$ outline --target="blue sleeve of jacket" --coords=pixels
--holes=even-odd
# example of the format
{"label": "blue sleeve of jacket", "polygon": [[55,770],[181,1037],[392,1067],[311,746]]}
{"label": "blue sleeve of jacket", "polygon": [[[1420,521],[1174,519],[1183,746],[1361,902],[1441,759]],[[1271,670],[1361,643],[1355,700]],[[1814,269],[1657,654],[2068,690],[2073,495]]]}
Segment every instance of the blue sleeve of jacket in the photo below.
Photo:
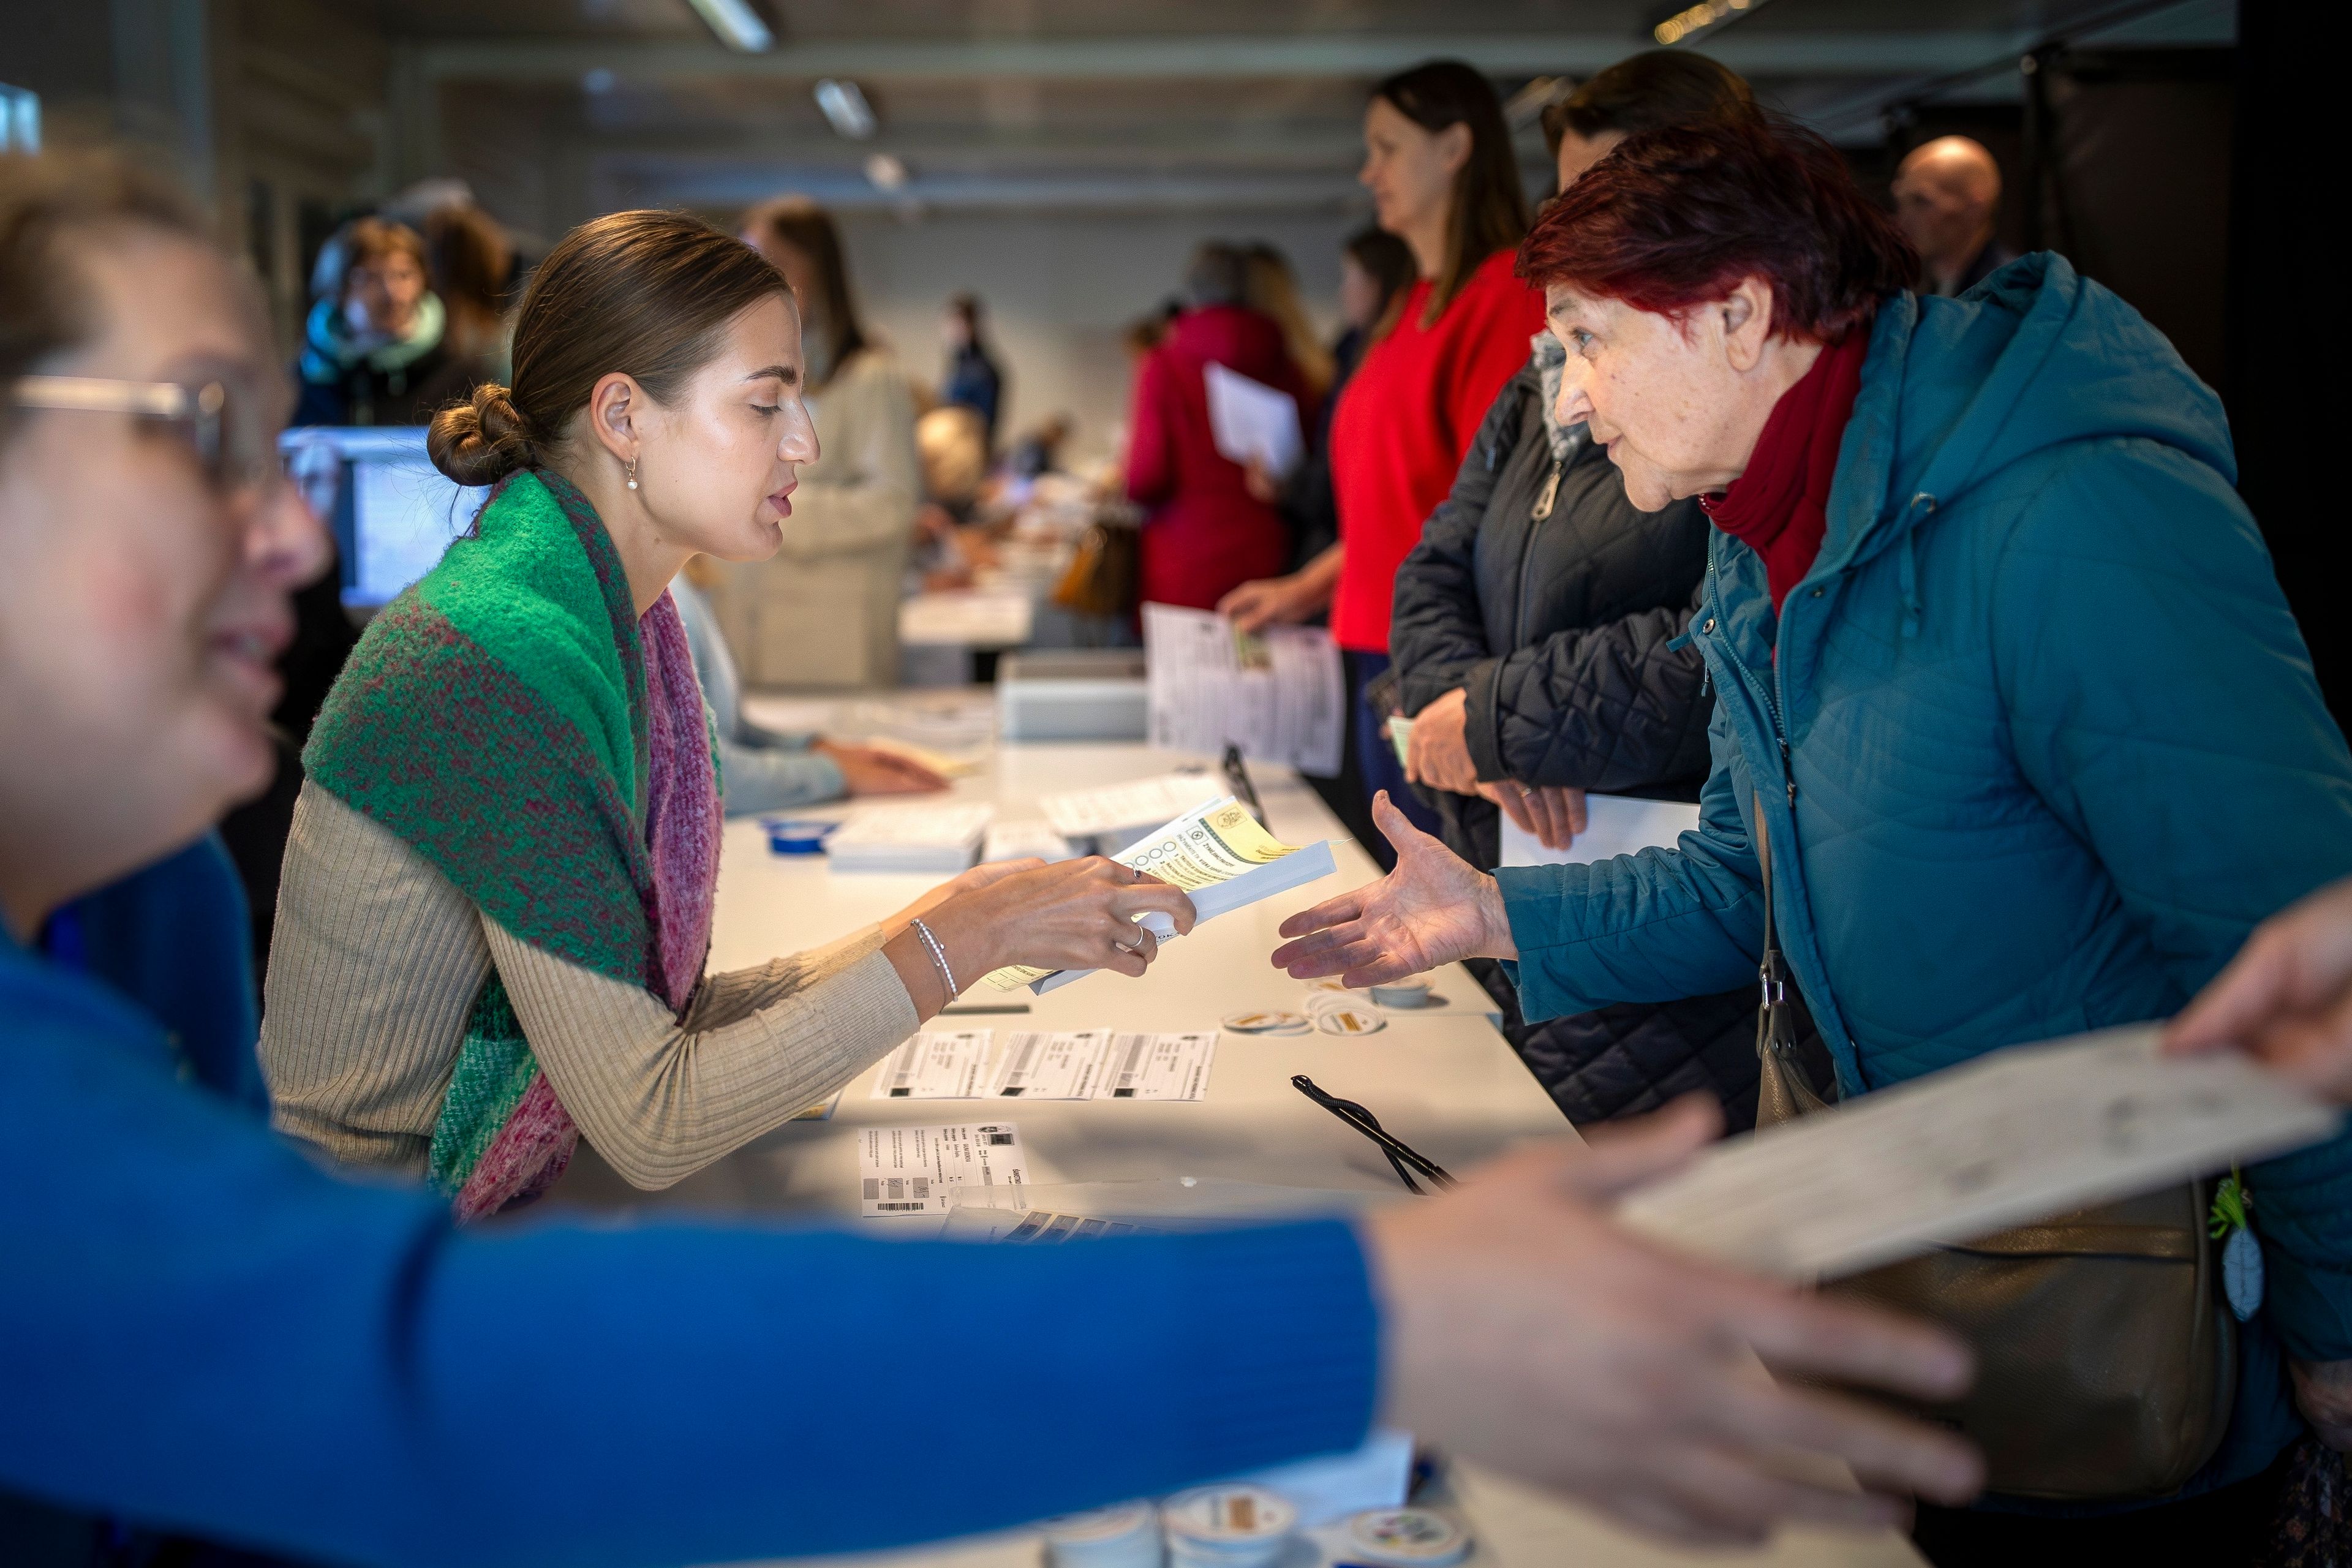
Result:
{"label": "blue sleeve of jacket", "polygon": [[635,1564],[847,1551],[982,1530],[1360,1443],[1373,1410],[1378,1330],[1366,1268],[1351,1229],[1335,1222],[1030,1248],[880,1240],[838,1229],[539,1221],[454,1231],[443,1205],[421,1191],[348,1184],[314,1169],[247,1117],[173,1081],[140,1020],[113,1004],[61,1005],[20,983],[30,963],[0,944],[0,1490],[320,1560],[373,1564]]}
{"label": "blue sleeve of jacket", "polygon": [[1715,766],[1702,793],[1700,826],[1684,834],[1674,851],[1655,847],[1591,864],[1500,868],[1496,874],[1519,957],[1515,970],[1523,1013],[1529,1021],[1584,1012],[1620,1002],[1655,1002],[1720,993],[1753,981],[1761,947],[1761,879],[1738,801],[1748,786],[1720,708],[1708,731]]}
{"label": "blue sleeve of jacket", "polygon": [[[1996,668],[2020,770],[2042,799],[2098,855],[2128,913],[2188,997],[2214,977],[2261,920],[2317,887],[2352,872],[2352,757],[2320,697],[2306,652],[2251,515],[2213,469],[2154,443],[2113,441],[2042,478],[2001,557],[1994,597]],[[2265,1245],[2270,1313],[2293,1355],[2308,1361],[2352,1358],[2352,1135],[2255,1167],[2247,1173],[2254,1221]]]}
{"label": "blue sleeve of jacket", "polygon": [[842,769],[833,758],[805,748],[747,743],[722,735],[719,740],[720,773],[725,814],[732,817],[781,810],[839,799],[847,793]]}
{"label": "blue sleeve of jacket", "polygon": [[68,905],[66,912],[79,923],[80,962],[91,974],[152,1014],[170,1034],[178,1056],[197,1082],[264,1119],[269,1103],[255,1048],[257,1023],[247,909],[241,882],[217,834],[208,834],[191,845]]}

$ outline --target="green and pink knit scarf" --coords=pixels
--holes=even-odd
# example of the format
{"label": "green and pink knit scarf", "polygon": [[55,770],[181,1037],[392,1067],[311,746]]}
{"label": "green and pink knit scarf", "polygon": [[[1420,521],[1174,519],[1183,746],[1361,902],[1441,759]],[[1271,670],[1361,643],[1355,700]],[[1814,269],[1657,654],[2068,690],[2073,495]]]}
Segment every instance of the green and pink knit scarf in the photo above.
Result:
{"label": "green and pink knit scarf", "polygon": [[[720,824],[713,736],[674,603],[666,593],[640,621],[616,550],[586,498],[558,475],[532,470],[503,483],[468,535],[372,622],[326,703],[303,757],[310,779],[410,844],[507,931],[559,958],[646,988],[682,1017],[707,958]],[[431,1173],[467,1220],[535,1198],[560,1176],[576,1145],[577,1129],[542,1073],[495,972],[476,999],[431,1147]]]}

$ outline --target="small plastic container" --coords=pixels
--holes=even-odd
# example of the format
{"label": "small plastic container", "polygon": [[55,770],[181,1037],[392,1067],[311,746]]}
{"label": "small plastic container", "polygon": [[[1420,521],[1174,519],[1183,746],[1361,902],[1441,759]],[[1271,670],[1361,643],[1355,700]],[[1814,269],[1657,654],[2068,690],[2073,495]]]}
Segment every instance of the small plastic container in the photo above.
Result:
{"label": "small plastic container", "polygon": [[1278,1494],[1261,1487],[1237,1484],[1200,1489],[1170,1498],[1162,1506],[1161,1516],[1173,1568],[1268,1568],[1282,1555],[1299,1520],[1296,1507]]}
{"label": "small plastic container", "polygon": [[1164,1551],[1158,1511],[1149,1501],[1137,1501],[1072,1515],[1058,1516],[1041,1521],[1038,1528],[1045,1540],[1045,1568],[1163,1568]]}
{"label": "small plastic container", "polygon": [[1350,1557],[1386,1568],[1440,1568],[1461,1562],[1469,1552],[1473,1542],[1467,1531],[1451,1517],[1425,1509],[1405,1507],[1368,1510],[1350,1516],[1347,1523],[1347,1552]]}
{"label": "small plastic container", "polygon": [[823,853],[826,838],[841,825],[837,822],[819,819],[800,819],[769,816],[759,819],[767,835],[771,852],[779,856],[812,856]]}
{"label": "small plastic container", "polygon": [[1426,980],[1410,979],[1386,984],[1375,984],[1370,988],[1370,999],[1381,1007],[1410,1010],[1425,1006],[1430,1003],[1431,990]]}

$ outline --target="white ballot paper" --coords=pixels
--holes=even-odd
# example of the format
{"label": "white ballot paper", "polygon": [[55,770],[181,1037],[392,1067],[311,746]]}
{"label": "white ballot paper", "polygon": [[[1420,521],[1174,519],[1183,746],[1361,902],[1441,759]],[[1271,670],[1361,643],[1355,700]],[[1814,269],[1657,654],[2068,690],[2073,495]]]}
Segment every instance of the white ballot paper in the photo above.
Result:
{"label": "white ballot paper", "polygon": [[1104,1051],[1112,1037],[1108,1029],[1052,1032],[1021,1031],[1011,1034],[989,1094],[997,1097],[1039,1100],[1086,1100],[1093,1097]]}
{"label": "white ballot paper", "polygon": [[[1204,921],[1331,874],[1335,868],[1328,840],[1298,847],[1277,842],[1230,795],[1192,809],[1136,842],[1112,858],[1183,889],[1192,900],[1197,921]],[[1008,966],[986,976],[994,989],[1009,991],[1025,984],[1040,994],[1093,971]],[[1154,912],[1139,921],[1162,942],[1177,935],[1169,918]]]}
{"label": "white ballot paper", "polygon": [[2339,1114],[2233,1051],[2176,1059],[2159,1055],[2160,1026],[2137,1026],[2006,1050],[1709,1150],[1681,1173],[1628,1196],[1617,1212],[1623,1223],[1669,1244],[1753,1271],[1793,1281],[1842,1276],[2007,1227],[2124,1197],[2317,1142],[2336,1131]]}
{"label": "white ballot paper", "polygon": [[944,1215],[950,1211],[950,1190],[960,1185],[1023,1187],[1027,1184],[1024,1157],[1015,1124],[1002,1123],[931,1127],[870,1126],[860,1132],[861,1215],[867,1217],[908,1215]]}
{"label": "white ballot paper", "polygon": [[1596,794],[1587,795],[1588,827],[1563,850],[1549,849],[1503,815],[1500,820],[1500,867],[1587,863],[1635,853],[1646,847],[1676,847],[1681,833],[1696,828],[1700,813],[1696,805]]}
{"label": "white ballot paper", "polygon": [[1048,822],[1041,818],[992,823],[987,830],[981,857],[983,863],[1033,858],[1056,862],[1076,858],[1077,849]]}
{"label": "white ballot paper", "polygon": [[1204,388],[1213,442],[1220,455],[1235,463],[1246,465],[1254,459],[1276,479],[1289,475],[1304,452],[1298,405],[1289,395],[1212,361],[1204,368]]}
{"label": "white ballot paper", "polygon": [[1232,743],[1252,759],[1283,763],[1319,777],[1334,776],[1339,769],[1347,696],[1338,650],[1326,631],[1304,627],[1269,627],[1255,635],[1239,633],[1232,622],[1215,614],[1149,603],[1141,608],[1147,658],[1147,693],[1150,743],[1162,749],[1217,753]]}
{"label": "white ballot paper", "polygon": [[876,1100],[911,1099],[969,1099],[983,1095],[992,1077],[992,1029],[919,1032],[901,1044],[882,1062],[869,1097]]}
{"label": "white ballot paper", "polygon": [[1208,773],[1170,773],[1105,786],[1064,792],[1039,797],[1038,808],[1054,830],[1073,839],[1164,822],[1198,805],[1218,799],[1224,792],[1221,782]]}
{"label": "white ballot paper", "polygon": [[994,807],[986,802],[913,805],[897,805],[866,807],[825,840],[825,851],[831,869],[837,872],[888,872],[954,875],[973,865]]}
{"label": "white ballot paper", "polygon": [[1127,1099],[1150,1100],[1202,1100],[1204,1097],[1220,1031],[1181,1033],[1124,1033],[1114,1035],[1093,1095],[1095,1099]]}

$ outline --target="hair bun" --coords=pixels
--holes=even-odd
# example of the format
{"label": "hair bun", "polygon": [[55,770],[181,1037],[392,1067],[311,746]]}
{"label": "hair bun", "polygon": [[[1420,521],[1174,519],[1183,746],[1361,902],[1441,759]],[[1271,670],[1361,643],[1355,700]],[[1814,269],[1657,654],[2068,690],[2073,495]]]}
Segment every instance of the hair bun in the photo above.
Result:
{"label": "hair bun", "polygon": [[507,388],[486,382],[476,388],[469,401],[446,406],[432,419],[427,437],[427,451],[436,468],[459,484],[467,487],[488,487],[535,463],[534,445],[526,421],[515,405]]}

